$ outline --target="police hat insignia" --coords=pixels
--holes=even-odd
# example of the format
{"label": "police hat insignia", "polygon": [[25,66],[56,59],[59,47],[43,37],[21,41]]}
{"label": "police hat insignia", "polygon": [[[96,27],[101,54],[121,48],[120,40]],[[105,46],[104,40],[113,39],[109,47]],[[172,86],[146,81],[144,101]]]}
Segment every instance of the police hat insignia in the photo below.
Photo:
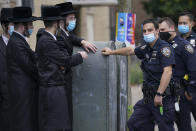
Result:
{"label": "police hat insignia", "polygon": [[169,57],[170,57],[171,53],[170,47],[165,47],[161,49],[161,52],[164,56]]}
{"label": "police hat insignia", "polygon": [[185,45],[185,49],[190,53],[193,54],[194,50],[192,46],[189,44],[187,45]]}

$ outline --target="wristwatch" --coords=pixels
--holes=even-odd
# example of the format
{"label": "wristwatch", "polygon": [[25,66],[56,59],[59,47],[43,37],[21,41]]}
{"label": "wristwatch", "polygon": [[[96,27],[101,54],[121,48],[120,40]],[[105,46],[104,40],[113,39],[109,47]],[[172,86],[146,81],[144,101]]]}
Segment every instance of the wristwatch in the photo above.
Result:
{"label": "wristwatch", "polygon": [[159,92],[156,92],[156,95],[159,96],[164,96],[164,94]]}

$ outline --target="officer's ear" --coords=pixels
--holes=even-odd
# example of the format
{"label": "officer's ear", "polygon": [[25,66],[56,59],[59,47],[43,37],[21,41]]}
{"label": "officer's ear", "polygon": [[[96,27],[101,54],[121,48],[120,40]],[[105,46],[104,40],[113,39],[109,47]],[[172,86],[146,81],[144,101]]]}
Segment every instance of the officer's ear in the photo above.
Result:
{"label": "officer's ear", "polygon": [[170,26],[171,30],[171,31],[175,31],[175,26],[173,25]]}
{"label": "officer's ear", "polygon": [[159,28],[157,29],[155,29],[155,35],[159,36],[157,35],[159,35],[159,30],[160,32]]}
{"label": "officer's ear", "polygon": [[195,26],[195,22],[193,21],[191,23],[193,28]]}

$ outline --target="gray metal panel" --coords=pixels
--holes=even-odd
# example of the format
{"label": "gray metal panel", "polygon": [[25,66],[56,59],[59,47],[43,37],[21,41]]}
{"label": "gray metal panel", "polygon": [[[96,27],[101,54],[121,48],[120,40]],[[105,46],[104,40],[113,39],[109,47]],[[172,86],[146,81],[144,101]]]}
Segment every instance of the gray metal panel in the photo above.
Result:
{"label": "gray metal panel", "polygon": [[[111,42],[109,43],[99,42],[101,43],[95,43],[98,48],[98,52],[95,54],[89,54],[88,59],[84,61],[84,63],[74,68],[73,75],[73,106],[74,124],[73,122],[74,131],[117,131],[117,77],[116,60],[116,56],[112,56],[106,57],[101,54],[101,50],[106,46],[111,46]],[[76,48],[75,47],[74,53],[82,49]]]}
{"label": "gray metal panel", "polygon": [[[118,83],[117,87],[118,91],[118,131],[126,131],[127,129],[126,125],[127,119],[128,98],[128,68],[128,60],[127,56],[117,56],[117,61]],[[117,49],[122,48],[126,46],[125,43],[115,42],[115,46]]]}

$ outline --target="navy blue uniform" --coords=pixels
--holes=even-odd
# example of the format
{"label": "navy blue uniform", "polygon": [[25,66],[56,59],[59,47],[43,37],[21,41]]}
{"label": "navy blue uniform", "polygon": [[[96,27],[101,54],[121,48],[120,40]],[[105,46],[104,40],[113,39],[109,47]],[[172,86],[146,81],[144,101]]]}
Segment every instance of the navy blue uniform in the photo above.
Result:
{"label": "navy blue uniform", "polygon": [[[187,42],[188,40],[192,46],[192,49],[190,46],[187,48],[184,49],[187,50],[192,54],[185,58],[185,60],[187,68],[187,73],[189,77],[189,82],[188,87],[186,87],[188,92],[192,93],[193,98],[192,101],[188,101],[185,97],[183,93],[181,96],[180,103],[179,102],[180,108],[180,112],[178,115],[177,123],[178,129],[180,131],[192,131],[191,122],[191,118],[190,113],[192,112],[194,118],[196,121],[196,60],[196,47],[195,43],[196,39],[196,33],[192,32],[189,37],[186,38]],[[183,54],[188,51],[184,51],[186,52],[182,52]],[[184,122],[185,121],[187,122]]]}
{"label": "navy blue uniform", "polygon": [[[159,107],[154,106],[154,95],[152,96],[150,100],[146,102],[145,97],[145,92],[143,92],[144,96],[143,100],[138,101],[134,107],[134,111],[128,122],[128,127],[130,131],[153,131],[154,129],[154,121],[156,121],[159,127],[159,131],[172,131],[174,130],[173,126],[173,122],[175,117],[174,106],[174,101],[172,97],[170,96],[163,98],[163,115],[160,114],[160,112]],[[148,88],[146,89],[150,90],[150,88],[154,90],[154,94],[156,92],[160,83],[160,80],[162,76],[164,67],[170,66],[175,64],[175,61],[173,49],[169,44],[161,40],[159,38],[152,49],[149,45],[140,46],[135,49],[135,53],[138,58],[142,60],[142,69],[144,73],[144,77],[145,83],[144,83]]]}
{"label": "navy blue uniform", "polygon": [[185,39],[190,42],[191,45],[195,48],[196,48],[196,44],[195,46],[196,42],[195,44],[196,40],[196,33],[192,31],[190,35]]}

